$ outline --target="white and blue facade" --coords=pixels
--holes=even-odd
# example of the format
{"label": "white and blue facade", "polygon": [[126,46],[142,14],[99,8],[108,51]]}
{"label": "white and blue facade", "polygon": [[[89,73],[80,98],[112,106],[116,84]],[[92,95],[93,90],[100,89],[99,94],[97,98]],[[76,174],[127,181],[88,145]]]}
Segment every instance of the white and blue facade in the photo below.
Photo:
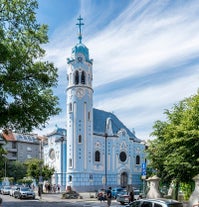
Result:
{"label": "white and blue facade", "polygon": [[[123,186],[132,185],[138,188],[141,184],[141,173],[142,163],[146,163],[145,156],[145,145],[123,123],[112,113],[93,108],[93,89],[92,85],[93,79],[93,61],[90,57],[88,48],[82,42],[81,28],[82,24],[82,19],[80,16],[78,25],[79,27],[79,41],[72,50],[71,58],[67,59],[68,66],[67,71],[67,101],[66,105],[67,109],[67,123],[66,136],[54,133],[53,138],[49,137],[47,146],[45,144],[45,162],[50,164],[49,159],[50,151],[54,147],[56,148],[55,153],[60,154],[59,159],[55,156],[57,159],[51,166],[57,165],[55,174],[53,180],[56,184],[61,184],[65,183],[64,187],[69,186],[78,191],[92,191],[102,187],[111,186]],[[59,141],[62,136],[63,140]]]}
{"label": "white and blue facade", "polygon": [[47,141],[45,140],[44,139],[42,144],[43,148],[43,152],[42,156],[44,160],[44,164],[49,166],[50,168],[54,168],[55,170],[55,172],[53,176],[52,177],[52,181],[51,179],[52,184],[59,184],[62,188],[62,190],[65,189],[66,181],[66,134],[66,129],[57,128],[56,130],[46,136],[47,137]]}

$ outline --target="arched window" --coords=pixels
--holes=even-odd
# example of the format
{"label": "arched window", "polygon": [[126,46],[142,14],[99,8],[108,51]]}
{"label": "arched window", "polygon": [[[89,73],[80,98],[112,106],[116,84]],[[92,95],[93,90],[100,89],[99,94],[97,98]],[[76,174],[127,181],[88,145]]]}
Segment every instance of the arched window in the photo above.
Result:
{"label": "arched window", "polygon": [[72,159],[70,157],[69,162],[69,167],[72,167]]}
{"label": "arched window", "polygon": [[72,182],[72,177],[73,176],[69,175],[69,182]]}
{"label": "arched window", "polygon": [[75,84],[79,84],[79,72],[77,70],[75,73]]}
{"label": "arched window", "polygon": [[72,112],[72,103],[69,103],[69,112]]}
{"label": "arched window", "polygon": [[81,143],[82,141],[82,136],[80,134],[78,137],[78,142]]}
{"label": "arched window", "polygon": [[89,110],[88,115],[88,121],[92,120],[91,119],[91,112]]}
{"label": "arched window", "polygon": [[86,72],[82,71],[81,78],[81,84],[85,84],[85,73]]}
{"label": "arched window", "polygon": [[136,164],[140,164],[140,156],[138,154],[136,157]]}
{"label": "arched window", "polygon": [[100,162],[100,153],[101,152],[97,151],[95,153],[95,160],[96,162]]}

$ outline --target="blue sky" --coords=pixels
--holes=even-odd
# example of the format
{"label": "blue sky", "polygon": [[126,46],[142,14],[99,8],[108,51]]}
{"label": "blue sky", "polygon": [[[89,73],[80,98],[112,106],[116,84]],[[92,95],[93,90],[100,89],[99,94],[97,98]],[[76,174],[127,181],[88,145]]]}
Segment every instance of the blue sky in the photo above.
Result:
{"label": "blue sky", "polygon": [[66,90],[67,84],[66,75],[67,65],[66,58],[71,57],[71,50],[78,41],[77,37],[78,29],[76,25],[79,14],[84,18],[83,37],[82,42],[89,48],[90,54],[90,58],[94,59],[93,70],[94,79],[93,83],[94,93],[94,107],[100,109],[114,113],[130,130],[134,129],[138,138],[147,140],[153,138],[148,136],[153,131],[152,126],[156,120],[165,120],[164,109],[170,109],[175,104],[187,97],[196,94],[199,84],[199,5],[198,0],[161,0],[157,1],[135,0],[39,0],[39,8],[37,11],[37,16],[39,23],[49,24],[49,43],[44,46],[46,53],[46,59],[54,63],[59,72],[59,78],[58,87],[54,89],[55,93],[59,98],[62,111],[59,116],[53,117],[45,129],[41,131],[35,131],[41,135],[51,132],[57,127],[66,127]]}

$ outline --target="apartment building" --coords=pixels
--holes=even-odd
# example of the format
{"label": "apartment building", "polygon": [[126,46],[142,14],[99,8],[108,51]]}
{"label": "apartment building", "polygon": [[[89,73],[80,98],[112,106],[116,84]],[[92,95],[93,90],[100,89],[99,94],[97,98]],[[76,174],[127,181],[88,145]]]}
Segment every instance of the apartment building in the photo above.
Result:
{"label": "apartment building", "polygon": [[18,161],[23,162],[27,160],[27,159],[36,158],[40,159],[41,157],[41,142],[38,136],[37,135],[33,135],[17,133],[10,131],[9,131],[6,133],[4,132],[1,134],[0,143],[7,152],[7,154],[6,156],[9,161]]}

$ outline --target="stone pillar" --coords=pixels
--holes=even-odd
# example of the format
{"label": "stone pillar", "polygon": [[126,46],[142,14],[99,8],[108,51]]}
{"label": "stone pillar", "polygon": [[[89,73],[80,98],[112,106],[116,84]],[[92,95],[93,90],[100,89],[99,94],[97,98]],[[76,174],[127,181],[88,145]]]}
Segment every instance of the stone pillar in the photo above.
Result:
{"label": "stone pillar", "polygon": [[189,199],[188,206],[191,207],[194,205],[199,203],[199,174],[197,175],[192,179],[195,181],[195,188],[191,195]]}
{"label": "stone pillar", "polygon": [[159,182],[160,178],[155,175],[155,176],[149,178],[145,181],[149,182],[149,190],[146,196],[146,198],[151,198],[155,199],[156,198],[160,198],[162,197],[160,192],[159,191]]}

